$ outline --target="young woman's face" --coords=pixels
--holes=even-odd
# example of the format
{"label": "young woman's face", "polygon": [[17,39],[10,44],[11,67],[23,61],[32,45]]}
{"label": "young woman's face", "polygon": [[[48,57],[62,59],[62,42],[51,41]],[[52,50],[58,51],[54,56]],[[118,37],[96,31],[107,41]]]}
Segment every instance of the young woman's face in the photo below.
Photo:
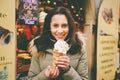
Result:
{"label": "young woman's face", "polygon": [[68,22],[66,16],[65,15],[57,14],[53,16],[51,20],[50,27],[52,35],[56,40],[65,40],[66,36],[67,37],[69,30]]}

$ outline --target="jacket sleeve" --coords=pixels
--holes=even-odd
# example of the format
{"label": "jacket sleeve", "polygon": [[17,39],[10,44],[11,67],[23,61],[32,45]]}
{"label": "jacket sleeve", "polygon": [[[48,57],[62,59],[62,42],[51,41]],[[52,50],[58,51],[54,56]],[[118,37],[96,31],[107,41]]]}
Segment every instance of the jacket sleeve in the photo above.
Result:
{"label": "jacket sleeve", "polygon": [[44,72],[45,74],[45,70],[42,70],[42,72],[39,65],[39,61],[36,57],[32,57],[30,68],[28,74],[28,80],[50,80],[45,76]]}
{"label": "jacket sleeve", "polygon": [[72,66],[68,72],[64,73],[63,78],[64,76],[64,80],[89,80],[88,77],[88,65],[87,56],[86,52],[82,52],[82,56],[81,54],[80,58],[78,62],[78,65],[76,71]]}

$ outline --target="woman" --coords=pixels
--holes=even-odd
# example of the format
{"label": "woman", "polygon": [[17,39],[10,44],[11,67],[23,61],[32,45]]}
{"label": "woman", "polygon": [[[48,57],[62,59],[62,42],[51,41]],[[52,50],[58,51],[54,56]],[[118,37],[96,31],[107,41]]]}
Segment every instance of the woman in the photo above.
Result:
{"label": "woman", "polygon": [[[74,20],[69,10],[63,7],[58,7],[49,12],[45,19],[44,30],[43,28],[43,33],[39,38],[39,36],[34,39],[30,42],[29,51],[32,55],[32,58],[30,67],[28,75],[28,80],[88,80],[88,68],[87,59],[87,55],[85,51],[82,46],[83,46],[82,38],[79,36],[82,34],[75,32]],[[56,61],[54,68],[52,66],[53,61],[53,57],[54,51],[53,53],[54,45],[58,40],[64,41],[69,45],[69,49],[66,54],[66,55],[61,56],[56,58],[57,63]],[[61,44],[60,46],[61,46],[65,44]]]}

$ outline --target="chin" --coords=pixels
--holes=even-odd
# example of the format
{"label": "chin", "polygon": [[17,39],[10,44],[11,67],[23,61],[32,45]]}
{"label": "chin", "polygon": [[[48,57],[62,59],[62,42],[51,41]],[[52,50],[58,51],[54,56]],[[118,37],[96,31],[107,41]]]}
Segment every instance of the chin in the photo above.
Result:
{"label": "chin", "polygon": [[57,38],[59,37],[54,38],[57,40],[65,40],[65,38],[61,37]]}
{"label": "chin", "polygon": [[13,36],[13,32],[9,31],[9,30],[4,28],[0,26],[0,45],[2,45],[9,44],[11,41]]}
{"label": "chin", "polygon": [[58,38],[55,40],[63,40],[65,39]]}

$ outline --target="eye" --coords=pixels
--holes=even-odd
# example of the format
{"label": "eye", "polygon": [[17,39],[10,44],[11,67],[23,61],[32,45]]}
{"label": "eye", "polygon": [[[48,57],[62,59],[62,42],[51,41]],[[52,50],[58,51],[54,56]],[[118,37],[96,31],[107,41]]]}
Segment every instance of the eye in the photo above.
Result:
{"label": "eye", "polygon": [[68,24],[64,24],[63,23],[62,28],[67,28],[68,26]]}
{"label": "eye", "polygon": [[58,27],[58,24],[54,24],[53,27],[56,28]]}

